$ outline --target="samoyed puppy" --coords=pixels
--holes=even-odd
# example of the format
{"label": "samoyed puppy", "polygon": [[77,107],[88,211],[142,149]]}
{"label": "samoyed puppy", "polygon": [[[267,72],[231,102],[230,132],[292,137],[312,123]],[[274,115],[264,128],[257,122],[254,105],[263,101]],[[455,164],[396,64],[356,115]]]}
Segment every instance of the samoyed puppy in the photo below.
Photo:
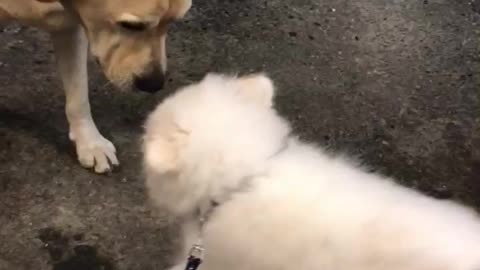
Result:
{"label": "samoyed puppy", "polygon": [[480,270],[480,219],[474,211],[453,202],[437,200],[396,184],[392,180],[378,174],[368,172],[344,157],[330,155],[317,146],[303,142],[291,134],[290,124],[273,109],[274,87],[271,80],[261,73],[238,78],[209,73],[201,82],[183,88],[160,104],[148,118],[144,138],[144,161],[147,189],[154,204],[180,218],[184,234],[184,250],[174,269],[186,269],[189,248],[193,246],[203,248],[203,261],[198,269],[211,270],[475,270]]}

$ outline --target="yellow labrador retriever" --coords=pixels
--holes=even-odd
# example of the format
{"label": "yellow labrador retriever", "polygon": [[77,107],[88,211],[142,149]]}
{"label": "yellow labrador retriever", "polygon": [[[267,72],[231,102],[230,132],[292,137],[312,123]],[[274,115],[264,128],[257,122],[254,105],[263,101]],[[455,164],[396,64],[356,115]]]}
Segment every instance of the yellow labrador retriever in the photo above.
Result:
{"label": "yellow labrador retriever", "polygon": [[98,173],[108,172],[111,167],[118,164],[114,145],[100,134],[92,118],[88,96],[87,57],[89,44],[93,56],[97,59],[108,79],[119,87],[128,87],[133,85],[141,91],[153,92],[162,88],[166,69],[166,50],[165,46],[166,32],[169,22],[183,17],[191,5],[191,0],[0,0],[0,22],[15,20],[27,25],[43,28],[51,34],[59,71],[66,95],[66,113],[70,128],[69,137],[75,142],[78,159],[84,167],[93,168]]}

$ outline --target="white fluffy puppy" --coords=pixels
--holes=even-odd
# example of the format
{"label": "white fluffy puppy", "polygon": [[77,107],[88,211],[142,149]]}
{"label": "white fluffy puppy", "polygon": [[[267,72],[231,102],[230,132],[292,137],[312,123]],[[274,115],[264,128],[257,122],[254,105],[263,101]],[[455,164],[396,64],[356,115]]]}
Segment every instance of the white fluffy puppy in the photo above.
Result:
{"label": "white fluffy puppy", "polygon": [[[271,108],[274,90],[271,80],[262,74],[239,78],[210,74],[199,83],[184,88],[163,102],[150,116],[147,122],[144,140],[146,183],[151,199],[159,206],[182,218],[186,251],[199,238],[203,240],[205,259],[200,269],[207,270],[401,270],[480,270],[480,219],[474,211],[452,202],[437,200],[400,186],[381,175],[370,173],[342,158],[330,156],[317,147],[300,141],[290,134],[290,125]],[[180,262],[174,269],[185,269],[185,262]],[[188,258],[186,252],[181,259]]]}

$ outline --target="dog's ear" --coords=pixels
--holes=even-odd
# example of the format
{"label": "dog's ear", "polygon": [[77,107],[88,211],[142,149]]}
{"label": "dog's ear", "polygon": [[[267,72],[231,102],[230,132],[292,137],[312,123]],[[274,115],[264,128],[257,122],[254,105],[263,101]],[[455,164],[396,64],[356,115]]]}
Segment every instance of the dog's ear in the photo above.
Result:
{"label": "dog's ear", "polygon": [[262,73],[259,73],[241,77],[237,79],[239,84],[239,94],[243,97],[250,101],[254,102],[262,106],[268,107],[272,106],[275,92],[275,88],[273,83],[271,79],[266,75]]}
{"label": "dog's ear", "polygon": [[[148,131],[144,138],[144,160],[147,166],[152,168],[161,174],[174,173],[178,172],[180,170],[179,165],[180,148],[184,145],[186,137],[187,137],[189,133],[179,127],[179,125],[171,124],[162,125],[161,130],[155,129]],[[158,132],[160,134],[154,134]]]}
{"label": "dog's ear", "polygon": [[172,9],[175,18],[179,19],[184,17],[187,12],[191,7],[192,3],[192,0],[171,0],[170,3],[171,11]]}
{"label": "dog's ear", "polygon": [[36,0],[39,2],[46,3],[50,3],[57,2],[60,0]]}

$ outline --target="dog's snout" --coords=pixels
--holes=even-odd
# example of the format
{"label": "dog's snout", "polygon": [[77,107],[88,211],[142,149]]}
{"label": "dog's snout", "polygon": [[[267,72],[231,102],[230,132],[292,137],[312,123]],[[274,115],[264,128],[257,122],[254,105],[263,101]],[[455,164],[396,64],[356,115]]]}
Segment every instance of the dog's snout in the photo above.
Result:
{"label": "dog's snout", "polygon": [[160,71],[156,71],[158,72],[155,72],[140,76],[136,76],[134,79],[134,83],[136,88],[142,91],[152,93],[156,92],[162,89],[164,84],[165,79],[165,75]]}

